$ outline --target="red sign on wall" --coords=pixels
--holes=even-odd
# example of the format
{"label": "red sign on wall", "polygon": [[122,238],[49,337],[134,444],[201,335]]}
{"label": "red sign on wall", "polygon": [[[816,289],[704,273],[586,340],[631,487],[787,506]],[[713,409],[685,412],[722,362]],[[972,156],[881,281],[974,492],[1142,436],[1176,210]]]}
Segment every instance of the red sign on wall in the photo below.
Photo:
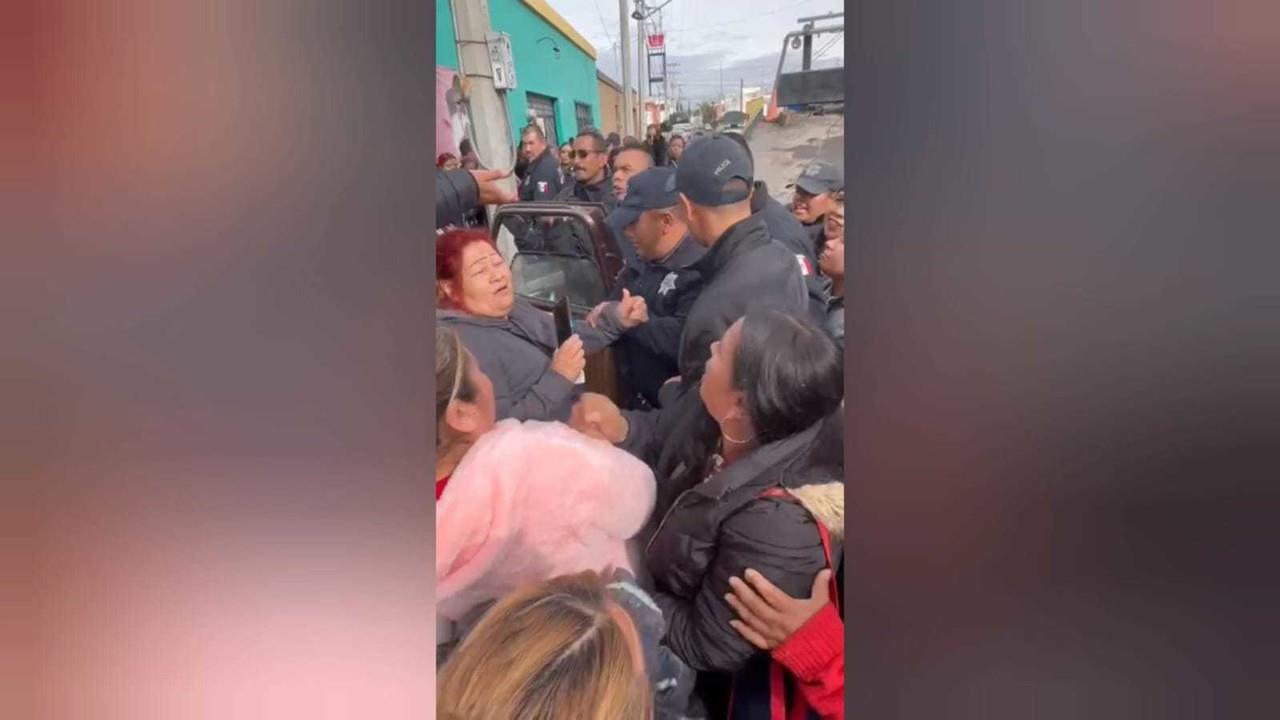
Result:
{"label": "red sign on wall", "polygon": [[657,34],[650,34],[647,36],[648,48],[652,50],[656,50],[663,49],[665,45],[665,36],[662,32]]}

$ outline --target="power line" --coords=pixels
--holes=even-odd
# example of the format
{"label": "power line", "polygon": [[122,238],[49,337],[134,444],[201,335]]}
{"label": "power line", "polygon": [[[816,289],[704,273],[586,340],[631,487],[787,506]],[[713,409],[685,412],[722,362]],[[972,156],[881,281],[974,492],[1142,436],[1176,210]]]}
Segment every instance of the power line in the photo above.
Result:
{"label": "power line", "polygon": [[699,27],[680,28],[667,31],[668,34],[675,34],[687,32],[705,32],[719,28],[759,19],[786,12],[790,12],[797,6],[816,1],[817,0],[799,0],[793,4],[767,13],[757,14],[723,23]]}
{"label": "power line", "polygon": [[598,18],[600,21],[605,34],[611,45],[612,46],[616,45],[608,29],[608,26],[603,17],[603,14],[599,7],[598,0],[593,0],[593,3],[597,12]]}
{"label": "power line", "polygon": [[842,38],[843,30],[835,34],[831,40],[812,56],[811,60],[815,60],[820,58]]}

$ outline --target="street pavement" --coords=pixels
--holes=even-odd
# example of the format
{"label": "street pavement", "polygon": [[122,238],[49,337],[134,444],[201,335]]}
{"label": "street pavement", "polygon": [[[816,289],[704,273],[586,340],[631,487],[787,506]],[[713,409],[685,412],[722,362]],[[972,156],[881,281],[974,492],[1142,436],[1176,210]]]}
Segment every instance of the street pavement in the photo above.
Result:
{"label": "street pavement", "polygon": [[793,191],[786,189],[809,163],[818,158],[833,163],[844,169],[844,114],[830,114],[819,116],[792,114],[786,126],[762,122],[756,124],[748,139],[755,159],[756,179],[766,181],[771,195],[785,203],[789,201]]}

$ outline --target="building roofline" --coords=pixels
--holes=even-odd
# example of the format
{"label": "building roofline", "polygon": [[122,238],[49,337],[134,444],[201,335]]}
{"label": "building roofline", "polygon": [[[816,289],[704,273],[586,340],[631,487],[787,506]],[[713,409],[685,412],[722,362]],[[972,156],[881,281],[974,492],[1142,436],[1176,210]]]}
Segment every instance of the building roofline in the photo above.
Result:
{"label": "building roofline", "polygon": [[[597,69],[596,73],[599,81],[603,82],[621,94],[622,91],[621,84],[614,80],[608,75]],[[638,98],[638,94],[636,89],[632,87],[631,92],[632,97]]]}
{"label": "building roofline", "polygon": [[610,86],[616,91],[621,92],[622,88],[620,84],[602,71],[597,69],[596,73],[599,80]]}
{"label": "building roofline", "polygon": [[520,0],[528,7],[562,33],[572,42],[585,52],[593,60],[598,59],[598,53],[592,44],[588,41],[566,20],[543,0]]}

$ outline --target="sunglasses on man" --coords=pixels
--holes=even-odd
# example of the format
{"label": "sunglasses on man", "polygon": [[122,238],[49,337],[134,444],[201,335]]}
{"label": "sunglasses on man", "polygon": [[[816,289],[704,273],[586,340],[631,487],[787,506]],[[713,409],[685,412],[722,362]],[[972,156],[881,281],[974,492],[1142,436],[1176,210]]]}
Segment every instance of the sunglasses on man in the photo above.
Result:
{"label": "sunglasses on man", "polygon": [[603,154],[605,151],[578,149],[570,152],[571,156],[580,159],[585,159],[592,154]]}

